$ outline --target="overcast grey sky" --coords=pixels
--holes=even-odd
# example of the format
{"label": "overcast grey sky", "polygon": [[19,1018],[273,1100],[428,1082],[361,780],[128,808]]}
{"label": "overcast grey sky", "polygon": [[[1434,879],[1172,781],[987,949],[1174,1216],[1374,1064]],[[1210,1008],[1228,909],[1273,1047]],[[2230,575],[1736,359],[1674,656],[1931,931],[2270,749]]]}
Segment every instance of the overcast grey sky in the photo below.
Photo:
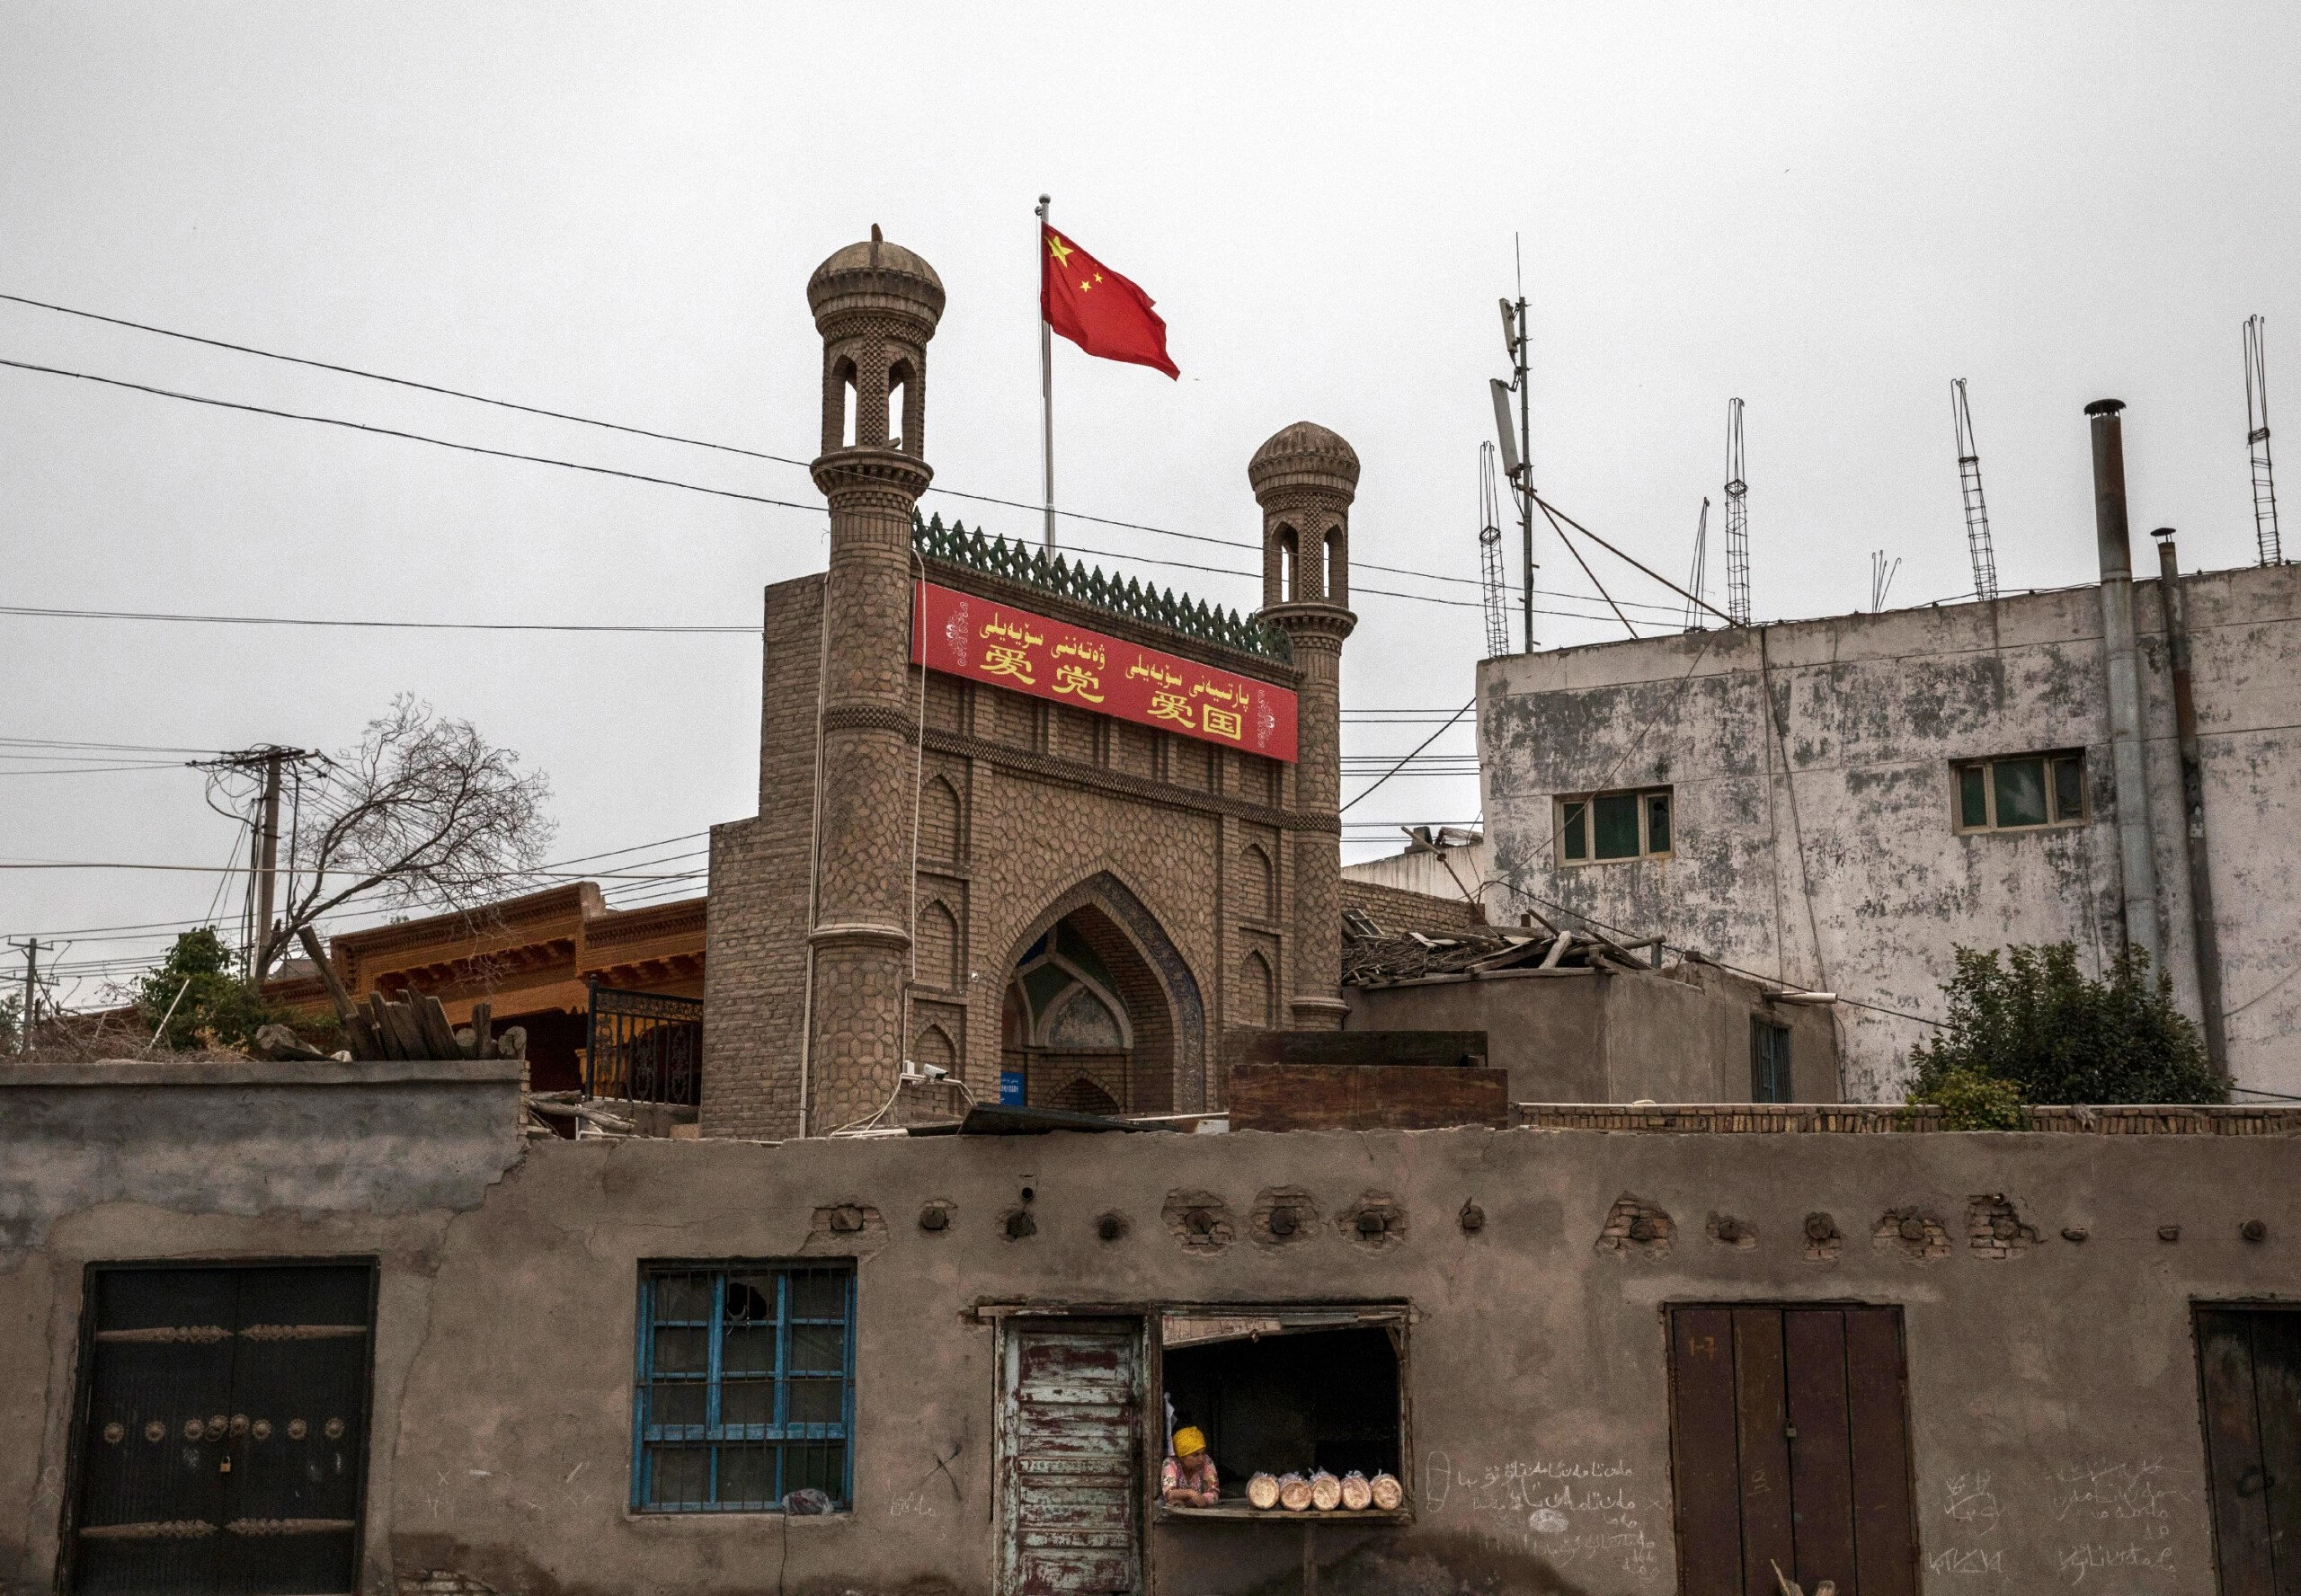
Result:
{"label": "overcast grey sky", "polygon": [[[1359,560],[1475,578],[1475,471],[1517,233],[1534,311],[1536,477],[1558,503],[1678,579],[1701,497],[1719,492],[1726,399],[1746,399],[1754,591],[1761,619],[1865,607],[1872,549],[1902,558],[1890,603],[1950,598],[1970,589],[1949,421],[1949,379],[1969,377],[2004,586],[2065,585],[2092,574],[2083,403],[2123,397],[2136,527],[2175,524],[2192,567],[2251,561],[2239,324],[2267,315],[2272,383],[2301,395],[2301,305],[2295,302],[2301,7],[2190,4],[1321,6],[40,5],[0,4],[0,291],[781,455],[813,454],[818,352],[802,290],[815,263],[876,223],[938,268],[950,304],[933,349],[928,450],[942,486],[1029,501],[1038,483],[1035,197],[1051,190],[1058,225],[1157,297],[1182,380],[1056,349],[1061,502],[1074,510],[1230,538],[1257,533],[1245,461],[1278,426],[1309,417],[1350,438],[1365,466],[1352,542]],[[0,370],[0,603],[383,619],[754,623],[761,584],[822,567],[823,517]],[[0,616],[8,685],[0,736],[222,749],[265,740],[335,749],[402,689],[466,718],[552,774],[563,857],[676,837],[754,810],[759,649],[751,637],[297,631]],[[0,356],[814,503],[803,470],[528,418],[0,305]],[[183,770],[41,775],[0,776],[0,859],[223,864],[235,839]],[[1469,697],[1484,634],[1478,609],[1365,594],[1345,661],[1346,711],[1452,710]],[[200,876],[0,871],[0,929],[12,935],[197,918],[216,884]],[[1470,820],[1478,792],[1461,775],[1400,776],[1351,820]],[[1074,524],[1079,545],[1248,572],[1252,553]],[[1253,604],[1248,577],[1130,567],[1219,602]],[[1355,724],[1346,753],[1403,752],[1429,728]],[[1034,515],[929,497],[928,507],[1032,536]],[[1544,645],[1621,636],[1617,624],[1542,616]],[[1473,587],[1361,572],[1360,583],[1473,601]],[[162,946],[80,933],[72,965]],[[1589,592],[1545,537],[1541,585]],[[1599,567],[1618,597],[1669,602],[1634,574]]]}

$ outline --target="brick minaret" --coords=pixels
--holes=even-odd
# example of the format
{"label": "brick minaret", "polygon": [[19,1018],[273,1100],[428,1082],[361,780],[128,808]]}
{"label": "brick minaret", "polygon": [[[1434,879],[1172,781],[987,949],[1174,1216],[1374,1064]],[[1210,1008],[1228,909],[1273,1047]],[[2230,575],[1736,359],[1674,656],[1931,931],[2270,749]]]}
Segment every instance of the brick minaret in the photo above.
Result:
{"label": "brick minaret", "polygon": [[1299,750],[1293,810],[1333,825],[1293,837],[1293,926],[1288,1022],[1296,1028],[1337,1028],[1346,1008],[1339,993],[1339,654],[1357,619],[1348,607],[1348,515],[1361,468],[1355,453],[1339,435],[1313,423],[1299,422],[1284,429],[1262,446],[1249,464],[1249,479],[1264,514],[1264,604],[1258,618],[1287,634],[1303,677],[1299,701]]}
{"label": "brick minaret", "polygon": [[[812,473],[831,510],[816,894],[810,939],[813,961],[805,1131],[819,1136],[875,1112],[894,1090],[902,1051],[902,1024],[911,935],[913,767],[918,730],[909,659],[913,506],[933,474],[923,458],[926,349],[946,303],[941,280],[923,259],[884,240],[875,225],[870,240],[840,250],[813,274],[806,293],[824,343],[822,448]],[[901,417],[890,418],[890,394],[902,389]]]}

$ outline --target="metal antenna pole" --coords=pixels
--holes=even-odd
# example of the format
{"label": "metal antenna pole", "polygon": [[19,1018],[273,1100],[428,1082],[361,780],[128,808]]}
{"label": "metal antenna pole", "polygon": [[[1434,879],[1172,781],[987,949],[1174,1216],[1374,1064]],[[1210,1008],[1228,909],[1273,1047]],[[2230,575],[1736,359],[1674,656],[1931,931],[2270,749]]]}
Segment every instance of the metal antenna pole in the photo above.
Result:
{"label": "metal antenna pole", "polygon": [[1737,397],[1729,399],[1728,479],[1724,487],[1726,515],[1726,553],[1728,617],[1731,625],[1747,626],[1752,620],[1743,439],[1743,399]]}
{"label": "metal antenna pole", "polygon": [[1052,196],[1041,194],[1036,209],[1038,223],[1038,264],[1043,284],[1040,324],[1043,408],[1043,454],[1044,505],[1044,544],[1048,551],[1056,547],[1052,395],[1052,324],[1047,320],[1044,290],[1048,243],[1045,235],[1048,227]]}
{"label": "metal antenna pole", "polygon": [[1500,657],[1509,652],[1509,632],[1506,605],[1506,581],[1500,546],[1501,536],[1496,448],[1492,443],[1479,445],[1479,492],[1481,582],[1488,658]]}
{"label": "metal antenna pole", "polygon": [[1524,624],[1526,652],[1532,653],[1537,645],[1533,628],[1535,566],[1533,537],[1534,500],[1531,457],[1528,303],[1523,287],[1523,253],[1518,237],[1514,233],[1514,259],[1516,269],[1518,294],[1515,303],[1515,326],[1514,377],[1519,403],[1519,457],[1521,475],[1518,485],[1520,501],[1524,580]]}
{"label": "metal antenna pole", "polygon": [[1968,407],[1966,378],[1952,379],[1953,424],[1963,509],[1977,596],[1984,601],[1994,601],[1999,594],[1988,517]]}
{"label": "metal antenna pole", "polygon": [[1688,588],[1688,601],[1684,614],[1684,631],[1707,630],[1706,624],[1701,617],[1701,603],[1706,580],[1706,527],[1711,501],[1704,496],[1699,515]]}
{"label": "metal antenna pole", "polygon": [[2260,564],[2265,566],[2283,563],[2278,523],[2270,450],[2263,344],[2263,318],[2256,314],[2244,323],[2244,344],[2252,489]]}

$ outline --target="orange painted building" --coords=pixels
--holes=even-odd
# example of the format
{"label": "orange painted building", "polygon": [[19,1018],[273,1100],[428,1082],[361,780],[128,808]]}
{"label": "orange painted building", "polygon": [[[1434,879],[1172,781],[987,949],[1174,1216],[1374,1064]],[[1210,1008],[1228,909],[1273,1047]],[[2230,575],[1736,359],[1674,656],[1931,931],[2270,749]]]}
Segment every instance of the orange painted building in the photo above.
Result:
{"label": "orange painted building", "polygon": [[[411,990],[440,998],[453,1024],[467,1024],[475,1002],[488,1001],[495,1024],[526,1027],[534,1089],[546,1091],[578,1087],[588,1031],[591,984],[700,999],[704,991],[706,899],[699,897],[626,910],[609,909],[596,883],[583,881],[516,898],[467,913],[445,914],[339,935],[327,948],[335,970],[356,1001],[376,993],[397,998]],[[269,983],[268,995],[283,1003],[325,1009],[329,999],[316,974],[295,974],[291,964],[286,978]]]}

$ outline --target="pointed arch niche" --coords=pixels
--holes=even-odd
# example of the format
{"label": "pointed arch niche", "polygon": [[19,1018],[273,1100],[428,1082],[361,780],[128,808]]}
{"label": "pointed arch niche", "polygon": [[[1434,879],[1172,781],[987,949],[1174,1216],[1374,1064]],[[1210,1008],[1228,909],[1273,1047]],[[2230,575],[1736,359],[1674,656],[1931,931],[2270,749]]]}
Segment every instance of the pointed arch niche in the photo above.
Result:
{"label": "pointed arch niche", "polygon": [[1204,1015],[1197,984],[1170,941],[1132,891],[1106,873],[1067,894],[1046,912],[1014,959],[1000,1008],[1002,1088],[1018,1085],[1026,1104],[1104,1113],[1154,1113],[1196,1109],[1204,1101]]}

